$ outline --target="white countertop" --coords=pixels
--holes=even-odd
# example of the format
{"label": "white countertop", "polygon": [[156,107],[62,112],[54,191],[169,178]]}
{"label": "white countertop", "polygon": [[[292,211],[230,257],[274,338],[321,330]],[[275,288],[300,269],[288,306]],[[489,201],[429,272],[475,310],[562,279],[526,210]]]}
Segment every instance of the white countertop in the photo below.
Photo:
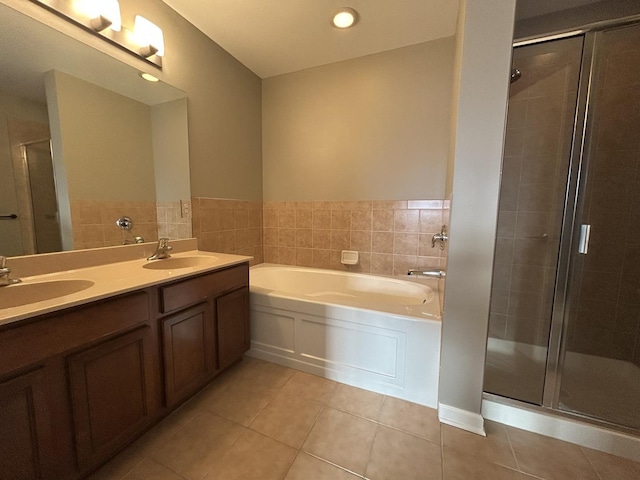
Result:
{"label": "white countertop", "polygon": [[79,292],[50,299],[4,309],[0,303],[0,326],[43,314],[88,303],[120,294],[189,277],[194,275],[251,261],[251,257],[194,250],[171,254],[171,258],[192,257],[204,257],[203,263],[196,266],[178,268],[171,270],[142,268],[149,263],[146,259],[138,259],[44,274],[21,278],[22,283],[10,286],[0,287],[2,290],[18,288],[22,285],[49,281],[78,279],[92,281],[93,285]]}

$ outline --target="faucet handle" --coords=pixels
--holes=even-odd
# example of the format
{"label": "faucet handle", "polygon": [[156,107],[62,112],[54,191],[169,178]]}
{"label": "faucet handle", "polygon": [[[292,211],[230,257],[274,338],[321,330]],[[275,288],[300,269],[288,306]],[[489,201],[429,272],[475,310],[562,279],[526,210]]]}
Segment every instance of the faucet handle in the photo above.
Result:
{"label": "faucet handle", "polygon": [[6,257],[4,256],[0,256],[0,269],[4,269],[6,266]]}

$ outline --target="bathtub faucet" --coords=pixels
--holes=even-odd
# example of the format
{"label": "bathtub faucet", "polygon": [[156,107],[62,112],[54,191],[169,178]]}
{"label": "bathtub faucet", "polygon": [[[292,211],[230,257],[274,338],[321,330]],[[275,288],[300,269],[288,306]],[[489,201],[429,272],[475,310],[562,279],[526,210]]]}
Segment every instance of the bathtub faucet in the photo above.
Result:
{"label": "bathtub faucet", "polygon": [[442,270],[436,269],[409,269],[407,275],[415,275],[433,277],[439,278],[443,278],[446,276],[446,272]]}

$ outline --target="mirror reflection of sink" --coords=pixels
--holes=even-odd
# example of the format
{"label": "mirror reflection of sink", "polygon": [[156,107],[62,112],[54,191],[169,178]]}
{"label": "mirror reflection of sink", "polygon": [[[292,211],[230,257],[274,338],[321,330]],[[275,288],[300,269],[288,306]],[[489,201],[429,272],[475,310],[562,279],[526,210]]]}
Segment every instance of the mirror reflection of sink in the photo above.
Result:
{"label": "mirror reflection of sink", "polygon": [[71,279],[67,280],[54,280],[35,283],[20,283],[4,287],[0,287],[0,308],[10,308],[48,300],[79,292],[88,288],[94,285],[93,281],[81,279]]}
{"label": "mirror reflection of sink", "polygon": [[184,268],[188,268],[204,266],[212,264],[217,258],[213,256],[191,256],[189,257],[171,257],[167,259],[155,260],[149,262],[143,265],[143,268],[155,270],[170,270]]}

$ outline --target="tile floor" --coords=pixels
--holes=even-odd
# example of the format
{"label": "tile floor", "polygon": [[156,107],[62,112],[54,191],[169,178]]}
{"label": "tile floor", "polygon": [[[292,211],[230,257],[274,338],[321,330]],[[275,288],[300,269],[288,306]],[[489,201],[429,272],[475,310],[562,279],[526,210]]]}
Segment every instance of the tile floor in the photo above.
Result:
{"label": "tile floor", "polygon": [[90,480],[219,480],[248,479],[269,480],[356,480],[364,478],[374,480],[535,480],[640,480],[640,464],[557,440],[487,421],[487,438],[482,437],[448,426],[439,424],[435,410],[386,396],[351,387],[267,362],[246,357],[241,362],[219,377],[197,395],[126,449],[92,476]]}

